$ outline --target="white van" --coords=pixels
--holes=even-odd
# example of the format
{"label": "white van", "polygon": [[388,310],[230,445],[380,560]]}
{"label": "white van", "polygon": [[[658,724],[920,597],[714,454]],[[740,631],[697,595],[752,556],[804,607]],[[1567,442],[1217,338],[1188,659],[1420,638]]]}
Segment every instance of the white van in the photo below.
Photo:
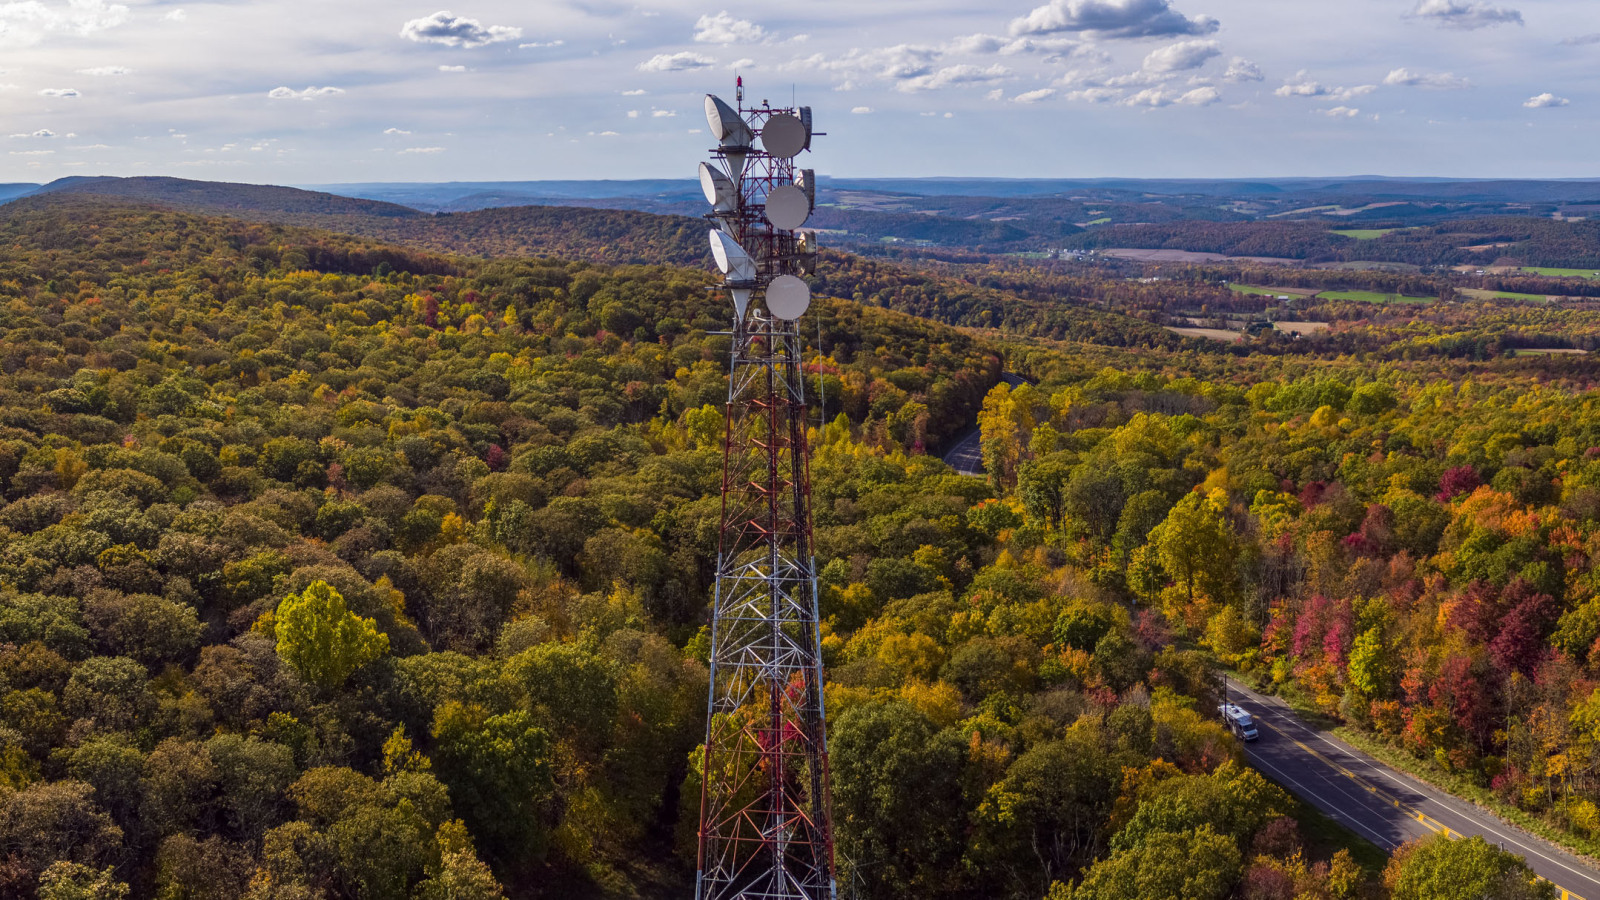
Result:
{"label": "white van", "polygon": [[1223,704],[1218,707],[1219,712],[1231,731],[1244,741],[1256,741],[1259,735],[1254,721],[1250,714],[1240,706],[1233,704]]}

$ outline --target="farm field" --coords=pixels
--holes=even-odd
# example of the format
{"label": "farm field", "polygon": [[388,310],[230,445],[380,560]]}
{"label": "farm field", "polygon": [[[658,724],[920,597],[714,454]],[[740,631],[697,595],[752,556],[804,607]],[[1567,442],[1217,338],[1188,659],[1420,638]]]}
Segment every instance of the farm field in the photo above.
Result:
{"label": "farm field", "polygon": [[1197,327],[1180,327],[1168,326],[1167,330],[1180,335],[1207,339],[1230,343],[1240,340],[1244,336],[1240,332],[1221,329]]}
{"label": "farm field", "polygon": [[1278,321],[1273,324],[1281,332],[1292,334],[1311,334],[1331,329],[1330,323],[1313,321],[1299,322]]}
{"label": "farm field", "polygon": [[1398,230],[1393,228],[1383,229],[1342,229],[1332,230],[1334,234],[1358,240],[1370,240],[1378,238]]}
{"label": "farm field", "polygon": [[1436,298],[1406,296],[1398,294],[1356,290],[1349,291],[1326,291],[1316,294],[1318,298],[1326,300],[1341,300],[1385,304],[1399,303],[1416,304],[1424,304],[1432,302]]}
{"label": "farm field", "polygon": [[1480,300],[1508,299],[1515,300],[1522,300],[1534,302],[1547,302],[1551,299],[1548,295],[1543,295],[1471,288],[1458,288],[1456,292],[1471,299]]}
{"label": "farm field", "polygon": [[1544,267],[1522,267],[1522,271],[1549,277],[1563,277],[1600,278],[1600,270],[1592,269]]}
{"label": "farm field", "polygon": [[1235,292],[1253,295],[1307,297],[1314,296],[1319,292],[1315,289],[1270,286],[1266,287],[1236,283],[1232,283],[1227,286]]}

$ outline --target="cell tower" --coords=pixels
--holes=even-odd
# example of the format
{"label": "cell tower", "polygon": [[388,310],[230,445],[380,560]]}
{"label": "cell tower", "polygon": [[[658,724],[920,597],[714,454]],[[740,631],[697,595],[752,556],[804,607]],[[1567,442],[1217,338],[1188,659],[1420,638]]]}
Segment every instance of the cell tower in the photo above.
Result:
{"label": "cell tower", "polygon": [[734,308],[722,491],[723,503],[712,628],[709,707],[703,771],[696,900],[832,900],[836,897],[815,564],[813,555],[808,452],[799,320],[810,305],[810,289],[799,276],[814,271],[816,235],[799,231],[815,207],[815,172],[796,168],[794,158],[811,147],[810,108],[773,108],[766,102],[746,108],[741,78],[735,108],[708,94],[705,105],[712,135],[719,141],[714,163],[701,163],[700,178],[712,211],[711,248]]}

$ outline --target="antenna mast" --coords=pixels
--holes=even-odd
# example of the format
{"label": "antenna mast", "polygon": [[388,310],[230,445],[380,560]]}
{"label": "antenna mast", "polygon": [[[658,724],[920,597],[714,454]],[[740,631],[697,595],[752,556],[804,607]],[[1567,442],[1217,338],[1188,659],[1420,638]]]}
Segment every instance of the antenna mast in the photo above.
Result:
{"label": "antenna mast", "polygon": [[800,230],[815,207],[815,172],[795,168],[795,157],[809,149],[812,135],[810,108],[745,107],[742,78],[738,79],[735,108],[708,94],[705,111],[718,146],[699,172],[712,212],[711,246],[734,309],[722,493],[723,502],[713,615],[708,723],[704,752],[696,900],[836,900],[836,890],[812,520],[800,319],[810,305],[810,290],[799,276],[815,270],[816,234]]}

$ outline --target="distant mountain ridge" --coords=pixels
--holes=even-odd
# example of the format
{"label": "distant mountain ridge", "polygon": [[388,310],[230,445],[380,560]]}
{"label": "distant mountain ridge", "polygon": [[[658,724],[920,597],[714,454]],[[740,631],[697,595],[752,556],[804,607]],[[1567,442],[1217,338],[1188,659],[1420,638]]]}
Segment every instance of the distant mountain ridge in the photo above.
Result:
{"label": "distant mountain ridge", "polygon": [[358,215],[394,218],[420,217],[426,214],[416,209],[398,204],[281,186],[201,181],[157,176],[121,177],[100,176],[63,178],[37,188],[28,194],[73,193],[119,197],[169,205],[178,208],[226,212],[269,212],[320,215]]}

